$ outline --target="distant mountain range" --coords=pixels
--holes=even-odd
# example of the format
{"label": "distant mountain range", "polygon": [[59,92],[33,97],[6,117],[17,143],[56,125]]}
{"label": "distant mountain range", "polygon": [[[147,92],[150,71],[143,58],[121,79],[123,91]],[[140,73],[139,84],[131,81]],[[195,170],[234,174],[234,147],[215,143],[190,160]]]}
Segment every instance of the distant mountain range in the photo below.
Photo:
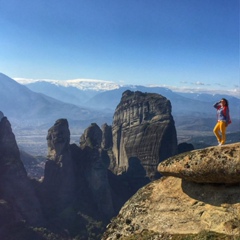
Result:
{"label": "distant mountain range", "polygon": [[202,117],[209,117],[213,116],[213,109],[212,107],[214,103],[224,97],[228,99],[230,104],[231,112],[233,118],[238,118],[239,114],[240,99],[232,96],[216,94],[196,93],[184,93],[174,92],[168,88],[160,87],[155,87],[135,86],[131,85],[127,86],[122,86],[109,81],[80,79],[70,80],[41,80],[23,79],[15,78],[16,81],[26,86],[32,91],[44,94],[61,101],[84,107],[89,108],[107,111],[113,114],[114,111],[120,101],[123,92],[127,90],[158,93],[168,98],[172,104],[173,115],[192,115]]}
{"label": "distant mountain range", "polygon": [[63,80],[59,80],[39,79],[31,79],[19,78],[15,78],[13,79],[19,83],[26,85],[38,83],[40,82],[49,83],[53,85],[67,87],[73,87],[82,90],[104,91],[111,90],[115,89],[120,87],[120,85],[110,81],[101,80],[89,79],[83,79]]}
{"label": "distant mountain range", "polygon": [[232,96],[227,95],[191,93],[176,93],[167,88],[159,87],[131,86],[121,86],[112,82],[99,80],[89,80],[79,79],[62,81],[60,80],[36,80],[16,79],[14,80],[3,74],[0,74],[0,92],[1,96],[0,109],[3,113],[16,121],[20,121],[22,125],[34,122],[37,125],[39,125],[54,121],[59,118],[67,118],[71,122],[79,122],[85,126],[93,121],[101,125],[105,122],[111,124],[114,111],[120,101],[123,92],[127,90],[146,92],[152,92],[160,94],[164,96],[170,100],[172,105],[172,111],[174,118],[177,123],[194,125],[194,122],[208,122],[210,118],[212,122],[209,128],[209,130],[216,119],[215,110],[212,105],[223,97],[229,100],[232,119],[237,119],[239,125],[240,99]]}
{"label": "distant mountain range", "polygon": [[[45,124],[52,124],[56,120],[60,118],[68,118],[69,122],[78,122],[85,127],[88,126],[89,122],[95,122],[108,121],[111,115],[87,108],[80,107],[76,105],[62,101],[42,93],[37,93],[31,90],[26,86],[20,84],[14,80],[5,75],[0,72],[0,111],[2,111],[4,115],[8,117],[8,118],[12,124],[17,125],[23,127],[33,126],[38,127]],[[65,92],[61,92],[63,93],[59,93],[59,98],[64,100]],[[72,93],[71,97],[74,99],[74,95]],[[49,88],[49,84],[47,87]]]}
{"label": "distant mountain range", "polygon": [[[177,93],[167,88],[159,87],[131,86],[121,86],[108,81],[86,80],[74,80],[64,83],[64,81],[43,80],[32,80],[28,81],[19,79],[13,79],[1,73],[0,74],[0,110],[7,116],[15,130],[19,142],[23,140],[24,146],[30,146],[34,148],[40,145],[30,145],[30,141],[37,141],[39,133],[44,140],[47,133],[47,129],[59,118],[67,118],[72,132],[72,138],[77,141],[84,130],[92,123],[96,123],[100,126],[105,123],[111,125],[113,120],[113,114],[122,97],[122,93],[127,90],[158,93],[164,96],[170,100],[172,107],[172,111],[178,135],[178,141],[186,141],[195,136],[201,136],[212,135],[212,130],[216,122],[216,111],[212,105],[223,97],[228,98],[230,105],[230,111],[232,119],[232,123],[228,128],[228,132],[237,132],[240,128],[240,99],[229,95],[190,93]],[[27,135],[33,135],[34,140],[25,141]],[[40,142],[45,146],[45,143]]]}

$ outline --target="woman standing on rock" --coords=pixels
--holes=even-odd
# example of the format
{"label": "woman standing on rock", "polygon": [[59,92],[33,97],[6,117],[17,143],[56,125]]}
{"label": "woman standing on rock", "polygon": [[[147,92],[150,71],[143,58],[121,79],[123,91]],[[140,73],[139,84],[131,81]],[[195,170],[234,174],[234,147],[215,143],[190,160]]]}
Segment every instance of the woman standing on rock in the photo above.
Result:
{"label": "woman standing on rock", "polygon": [[226,139],[226,129],[229,123],[230,124],[231,122],[229,112],[228,101],[224,98],[223,97],[220,101],[220,102],[215,103],[214,106],[217,110],[217,120],[218,120],[215,126],[213,131],[218,141],[219,145],[223,145],[225,143]]}

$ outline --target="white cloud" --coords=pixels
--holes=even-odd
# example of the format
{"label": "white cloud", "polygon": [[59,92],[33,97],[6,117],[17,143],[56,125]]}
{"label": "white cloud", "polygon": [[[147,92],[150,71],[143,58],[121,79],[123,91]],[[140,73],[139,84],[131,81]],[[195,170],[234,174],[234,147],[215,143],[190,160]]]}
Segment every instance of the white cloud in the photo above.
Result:
{"label": "white cloud", "polygon": [[212,88],[207,87],[208,84],[199,85],[195,87],[193,85],[189,86],[180,86],[182,87],[176,86],[171,86],[163,84],[164,85],[149,85],[149,87],[164,87],[169,89],[173,91],[173,92],[192,93],[197,93],[216,94],[221,94],[233,96],[239,98],[240,98],[240,88],[226,89],[227,88],[221,89],[223,88],[219,89],[219,87],[210,87]]}
{"label": "white cloud", "polygon": [[201,86],[206,84],[202,83],[204,82],[196,81],[198,82],[193,82],[194,85],[201,85]]}

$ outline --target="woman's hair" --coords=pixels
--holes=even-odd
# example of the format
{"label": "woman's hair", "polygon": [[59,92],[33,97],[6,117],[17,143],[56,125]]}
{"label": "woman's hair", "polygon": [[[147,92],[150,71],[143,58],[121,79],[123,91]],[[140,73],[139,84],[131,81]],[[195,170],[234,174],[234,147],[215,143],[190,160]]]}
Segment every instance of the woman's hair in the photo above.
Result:
{"label": "woman's hair", "polygon": [[228,107],[228,100],[224,98],[220,99],[223,100],[226,102],[226,106]]}

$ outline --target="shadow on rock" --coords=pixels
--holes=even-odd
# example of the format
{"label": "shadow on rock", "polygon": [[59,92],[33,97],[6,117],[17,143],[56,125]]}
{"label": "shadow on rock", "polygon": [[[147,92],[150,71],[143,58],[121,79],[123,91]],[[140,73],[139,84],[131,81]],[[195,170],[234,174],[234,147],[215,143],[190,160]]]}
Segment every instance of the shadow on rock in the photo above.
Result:
{"label": "shadow on rock", "polygon": [[184,180],[182,180],[182,188],[183,192],[192,198],[205,203],[216,206],[220,206],[223,204],[231,204],[240,203],[240,184],[236,184],[232,185],[228,184],[218,184],[196,183]]}
{"label": "shadow on rock", "polygon": [[128,161],[129,166],[126,173],[124,174],[128,181],[133,194],[139,189],[150,182],[150,180],[146,175],[146,171],[144,167],[142,165],[140,160],[136,157],[130,157]]}

